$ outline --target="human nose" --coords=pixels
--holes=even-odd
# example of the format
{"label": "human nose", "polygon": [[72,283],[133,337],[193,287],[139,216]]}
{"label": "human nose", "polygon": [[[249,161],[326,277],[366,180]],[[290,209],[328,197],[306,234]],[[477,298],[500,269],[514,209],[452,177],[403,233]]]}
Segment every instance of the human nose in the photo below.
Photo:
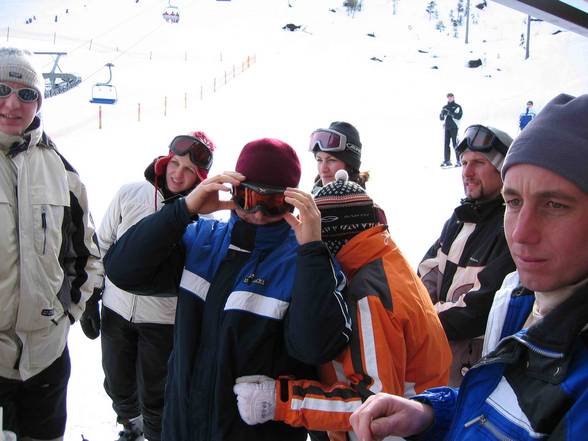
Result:
{"label": "human nose", "polygon": [[473,164],[469,162],[462,164],[462,170],[463,176],[471,177],[472,176],[475,174],[475,170]]}
{"label": "human nose", "polygon": [[531,208],[523,206],[512,220],[513,223],[511,236],[514,242],[525,244],[530,244],[538,242],[540,235],[540,217],[532,212]]}

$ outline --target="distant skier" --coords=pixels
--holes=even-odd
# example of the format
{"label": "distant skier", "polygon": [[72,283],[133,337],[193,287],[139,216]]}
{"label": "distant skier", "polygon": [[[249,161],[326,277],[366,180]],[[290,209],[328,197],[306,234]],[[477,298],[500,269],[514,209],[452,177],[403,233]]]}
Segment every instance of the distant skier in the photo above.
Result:
{"label": "distant skier", "polygon": [[536,117],[536,113],[533,108],[534,104],[533,101],[529,100],[526,105],[526,110],[520,114],[519,119],[519,130],[523,130],[532,119]]}
{"label": "distant skier", "polygon": [[[463,115],[462,107],[454,102],[454,93],[447,93],[447,104],[442,109],[440,113],[440,120],[445,121],[443,122],[444,132],[444,160],[441,164],[441,167],[451,167],[449,143],[451,139],[454,151],[457,145],[457,137],[459,121]],[[459,157],[456,152],[456,167],[462,166],[461,165]]]}

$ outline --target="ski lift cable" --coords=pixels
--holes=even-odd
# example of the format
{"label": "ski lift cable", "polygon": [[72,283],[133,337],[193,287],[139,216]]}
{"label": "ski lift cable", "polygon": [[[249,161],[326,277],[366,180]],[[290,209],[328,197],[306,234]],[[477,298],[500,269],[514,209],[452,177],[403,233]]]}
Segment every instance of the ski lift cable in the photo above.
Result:
{"label": "ski lift cable", "polygon": [[[159,5],[153,4],[153,6],[146,8],[142,8],[141,7],[142,11],[136,14],[131,15],[123,20],[113,25],[109,28],[102,32],[94,36],[89,37],[89,40],[97,40],[113,32],[118,29],[122,26],[127,25],[131,21],[136,19],[144,14],[151,13],[151,9],[159,8]],[[87,39],[78,46],[73,48],[70,52],[74,52],[78,50],[87,48]]]}
{"label": "ski lift cable", "polygon": [[[128,47],[120,52],[117,56],[111,59],[110,63],[112,63],[128,53],[135,47],[143,41],[159,30],[165,24],[161,22],[158,26],[142,36]],[[82,81],[83,82],[93,77],[105,67],[102,66],[96,70],[92,73],[86,76]]]}

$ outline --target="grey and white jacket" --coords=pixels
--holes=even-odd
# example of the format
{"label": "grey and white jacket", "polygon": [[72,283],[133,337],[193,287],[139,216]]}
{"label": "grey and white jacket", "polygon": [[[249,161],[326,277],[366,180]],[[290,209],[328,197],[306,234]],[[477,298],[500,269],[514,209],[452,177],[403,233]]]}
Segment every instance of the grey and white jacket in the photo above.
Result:
{"label": "grey and white jacket", "polygon": [[43,131],[40,119],[36,117],[23,136],[15,137],[0,133],[0,268],[0,377],[17,380],[25,380],[41,372],[60,356],[65,348],[69,328],[81,315],[95,285],[100,256],[92,220],[89,212],[86,190],[77,173],[58,151],[53,143]]}
{"label": "grey and white jacket", "polygon": [[[103,218],[98,231],[98,238],[102,255],[105,255],[109,248],[132,226],[145,217],[155,212],[163,206],[163,197],[160,191],[156,191],[154,185],[147,181],[125,184],[120,188],[111,202]],[[118,288],[105,276],[104,281],[104,289],[102,297],[103,306],[115,312],[128,321],[138,323],[174,324],[175,314],[177,297],[143,296],[138,296]]]}

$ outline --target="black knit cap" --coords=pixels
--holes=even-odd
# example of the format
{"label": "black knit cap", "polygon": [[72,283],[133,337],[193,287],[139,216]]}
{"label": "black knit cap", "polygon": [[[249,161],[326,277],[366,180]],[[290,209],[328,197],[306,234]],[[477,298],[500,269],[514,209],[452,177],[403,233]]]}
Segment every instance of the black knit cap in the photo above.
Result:
{"label": "black knit cap", "polygon": [[377,216],[373,201],[361,186],[354,182],[348,180],[348,173],[344,170],[339,170],[336,174],[336,180],[324,186],[315,196],[315,202],[321,213],[321,233],[322,239],[332,254],[336,255],[343,246],[356,235],[378,224]]}
{"label": "black knit cap", "polygon": [[[362,146],[358,130],[350,123],[341,121],[335,121],[330,124],[329,129],[334,130],[346,136],[347,140],[348,148],[341,152],[330,152],[328,153],[346,163],[351,169],[359,170],[361,165],[361,148]],[[349,148],[349,144],[351,144],[351,148]]]}

